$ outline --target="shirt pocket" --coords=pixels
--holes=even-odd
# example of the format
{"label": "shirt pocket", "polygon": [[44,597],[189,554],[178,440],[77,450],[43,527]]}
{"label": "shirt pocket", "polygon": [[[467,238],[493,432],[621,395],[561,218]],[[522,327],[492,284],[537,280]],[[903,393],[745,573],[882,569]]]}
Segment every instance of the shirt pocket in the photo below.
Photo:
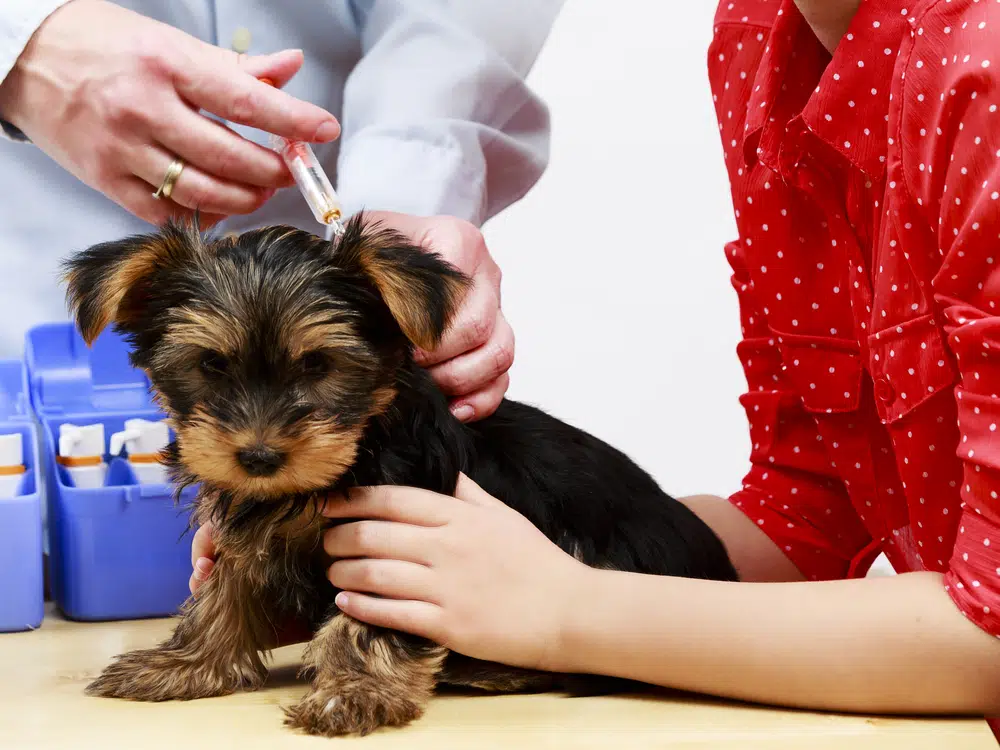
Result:
{"label": "shirt pocket", "polygon": [[952,357],[946,346],[943,333],[930,313],[884,329],[869,336],[870,363],[876,407],[883,424],[892,424],[901,420],[931,398],[955,385],[957,373]]}
{"label": "shirt pocket", "polygon": [[[849,423],[860,404],[863,372],[859,356],[859,347],[851,342],[818,336],[779,332],[772,328],[771,333],[776,343],[779,375],[773,391],[747,395],[743,403],[751,420],[755,462],[831,477],[837,475],[829,451],[830,444],[839,442],[840,422]],[[759,424],[770,424],[773,428],[760,430]],[[846,419],[835,419],[839,414]]]}
{"label": "shirt pocket", "polygon": [[783,359],[783,371],[787,379],[801,399],[804,409],[813,414],[830,414],[858,411],[861,396],[863,369],[858,343],[849,340],[798,334],[776,333]]}

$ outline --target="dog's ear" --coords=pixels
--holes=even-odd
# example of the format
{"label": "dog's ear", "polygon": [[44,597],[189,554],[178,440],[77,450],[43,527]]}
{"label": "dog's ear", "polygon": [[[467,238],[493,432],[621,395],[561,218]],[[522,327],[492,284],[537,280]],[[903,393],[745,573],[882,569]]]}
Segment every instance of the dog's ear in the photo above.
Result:
{"label": "dog's ear", "polygon": [[89,346],[107,326],[113,323],[122,330],[127,330],[138,321],[146,304],[152,280],[157,271],[190,263],[202,246],[196,225],[184,226],[170,222],[159,233],[136,235],[117,241],[102,243],[73,255],[63,263],[64,279],[67,285],[67,302],[83,338]]}
{"label": "dog's ear", "polygon": [[352,218],[336,246],[335,263],[342,268],[361,273],[375,286],[403,333],[410,342],[423,349],[430,350],[436,347],[471,285],[470,279],[435,253],[418,247],[397,232],[366,223],[361,214]]}

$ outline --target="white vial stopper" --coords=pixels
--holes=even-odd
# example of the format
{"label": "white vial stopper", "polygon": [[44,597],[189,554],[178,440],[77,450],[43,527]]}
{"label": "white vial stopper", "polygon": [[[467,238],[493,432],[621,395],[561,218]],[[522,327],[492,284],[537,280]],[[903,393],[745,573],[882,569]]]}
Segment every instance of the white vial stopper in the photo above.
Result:
{"label": "white vial stopper", "polygon": [[59,447],[59,455],[65,457],[82,458],[96,456],[103,456],[104,451],[105,433],[103,424],[98,424],[83,426],[79,426],[71,424],[61,424],[60,428]]}
{"label": "white vial stopper", "polygon": [[161,451],[166,448],[170,441],[169,429],[165,421],[150,421],[142,419],[133,419],[125,421],[124,430],[112,434],[110,442],[110,455],[119,455],[123,448],[127,448],[129,455],[129,462],[138,482],[142,484],[163,484],[167,482],[166,467],[158,461]]}
{"label": "white vial stopper", "polygon": [[119,455],[124,447],[130,455],[148,456],[157,455],[170,443],[169,428],[164,421],[150,421],[142,419],[131,419],[125,421],[123,431],[112,433],[109,451],[111,455]]}

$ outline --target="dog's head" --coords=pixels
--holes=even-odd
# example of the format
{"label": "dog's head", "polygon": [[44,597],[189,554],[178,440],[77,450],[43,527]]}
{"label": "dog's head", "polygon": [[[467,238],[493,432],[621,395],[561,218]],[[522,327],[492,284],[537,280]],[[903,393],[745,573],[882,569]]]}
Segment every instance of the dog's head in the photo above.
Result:
{"label": "dog's head", "polygon": [[173,223],[157,233],[101,244],[75,255],[66,264],[69,303],[83,337],[89,344],[110,324],[132,343],[132,362],[147,373],[176,431],[178,455],[184,470],[201,482],[239,498],[275,498],[328,488],[354,461],[359,440],[368,421],[388,408],[395,396],[398,372],[408,361],[413,344],[429,350],[437,344],[466,290],[468,279],[436,255],[415,247],[399,234],[368,224],[355,216],[338,242],[330,243],[302,230],[278,226],[213,240]]}

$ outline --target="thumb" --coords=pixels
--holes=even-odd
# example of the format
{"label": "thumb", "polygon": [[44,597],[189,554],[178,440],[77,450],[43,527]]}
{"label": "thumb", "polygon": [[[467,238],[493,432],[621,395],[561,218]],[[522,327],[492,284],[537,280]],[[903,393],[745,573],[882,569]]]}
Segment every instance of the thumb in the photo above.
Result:
{"label": "thumb", "polygon": [[269,79],[277,88],[281,88],[297,74],[303,65],[304,59],[302,51],[297,49],[292,49],[266,55],[252,56],[241,55],[238,59],[239,66],[247,73],[258,79],[263,78]]}
{"label": "thumb", "polygon": [[484,490],[464,473],[460,473],[455,492],[455,498],[484,507],[497,508],[507,508],[505,504],[488,493]]}

